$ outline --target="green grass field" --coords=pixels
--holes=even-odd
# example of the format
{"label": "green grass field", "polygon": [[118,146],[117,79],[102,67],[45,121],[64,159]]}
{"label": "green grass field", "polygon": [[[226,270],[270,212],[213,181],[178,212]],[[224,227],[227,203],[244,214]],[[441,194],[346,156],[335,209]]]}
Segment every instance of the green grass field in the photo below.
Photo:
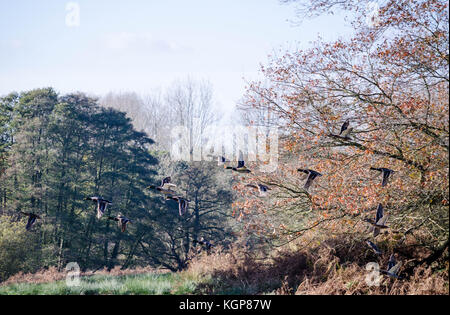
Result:
{"label": "green grass field", "polygon": [[80,277],[80,286],[68,286],[64,280],[48,283],[20,283],[0,286],[0,295],[94,295],[98,294],[107,295],[150,295],[181,294],[193,294],[196,287],[196,280],[183,273],[167,273],[161,274],[148,273],[144,274],[120,276],[97,275],[86,277]]}

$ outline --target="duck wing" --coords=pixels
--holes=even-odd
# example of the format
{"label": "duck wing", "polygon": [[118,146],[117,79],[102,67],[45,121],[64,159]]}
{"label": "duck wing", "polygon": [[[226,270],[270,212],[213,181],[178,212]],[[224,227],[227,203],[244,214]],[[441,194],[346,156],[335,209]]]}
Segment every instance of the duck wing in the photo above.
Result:
{"label": "duck wing", "polygon": [[179,215],[182,216],[187,212],[188,204],[187,200],[183,199],[179,199]]}
{"label": "duck wing", "polygon": [[386,186],[390,175],[392,171],[388,169],[383,169],[382,173],[383,175],[382,183],[382,187]]}
{"label": "duck wing", "polygon": [[340,135],[347,129],[349,125],[349,121],[347,121],[349,120],[345,121],[341,127],[341,129],[339,135]]}
{"label": "duck wing", "polygon": [[100,219],[104,213],[107,207],[108,203],[103,201],[98,201],[97,214],[97,218]]}
{"label": "duck wing", "polygon": [[377,223],[383,216],[384,210],[382,204],[380,204],[382,203],[378,204],[377,210],[375,223]]}
{"label": "duck wing", "polygon": [[36,220],[36,216],[30,215],[26,226],[26,230],[29,231],[34,224]]}

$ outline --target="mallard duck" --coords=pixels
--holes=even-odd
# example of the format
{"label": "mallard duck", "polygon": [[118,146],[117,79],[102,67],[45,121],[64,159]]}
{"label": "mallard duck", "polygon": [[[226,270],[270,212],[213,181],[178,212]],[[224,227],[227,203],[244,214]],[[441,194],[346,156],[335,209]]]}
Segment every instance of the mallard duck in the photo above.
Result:
{"label": "mallard duck", "polygon": [[382,253],[374,243],[369,240],[367,240],[366,243],[377,255],[381,255]]}
{"label": "mallard duck", "polygon": [[395,257],[394,254],[391,254],[388,262],[388,268],[387,268],[388,270],[392,268],[396,263]]}
{"label": "mallard duck", "polygon": [[403,278],[397,275],[397,274],[402,265],[402,262],[400,262],[396,263],[395,257],[394,254],[391,254],[388,264],[387,270],[380,270],[382,273],[387,275],[390,277],[394,277],[400,279],[402,279]]}
{"label": "mallard duck", "polygon": [[21,212],[22,214],[27,216],[29,217],[27,222],[26,229],[28,232],[34,224],[35,224],[36,220],[42,218],[39,215],[32,213]]}
{"label": "mallard duck", "polygon": [[347,129],[349,125],[349,119],[347,119],[343,124],[341,127],[341,129],[339,135],[343,136],[344,138],[345,136],[342,135],[345,130],[347,130]]}
{"label": "mallard duck", "polygon": [[116,217],[113,217],[109,216],[108,219],[113,220],[118,222],[118,225],[121,230],[121,232],[125,232],[127,224],[127,223],[131,223],[132,221],[126,217],[120,214]]}
{"label": "mallard duck", "polygon": [[226,169],[229,169],[236,172],[243,173],[250,173],[251,171],[245,165],[245,164],[244,160],[239,160],[238,163],[237,167],[235,167],[227,166]]}
{"label": "mallard duck", "polygon": [[308,190],[314,179],[319,176],[321,176],[323,175],[318,172],[310,169],[302,169],[298,168],[297,171],[306,173],[308,176],[307,180],[304,186],[304,189],[307,190]]}
{"label": "mallard duck", "polygon": [[350,134],[353,130],[353,127],[349,127],[351,128],[347,128],[338,135],[332,133],[328,134],[328,136],[342,140],[350,140]]}
{"label": "mallard duck", "polygon": [[382,178],[382,187],[386,186],[386,185],[391,174],[395,173],[396,172],[392,170],[387,168],[377,168],[371,167],[370,170],[375,170],[381,172],[383,177]]}
{"label": "mallard duck", "polygon": [[252,184],[248,184],[245,186],[253,188],[259,191],[260,196],[264,196],[266,195],[268,190],[271,190],[271,188],[265,185],[259,183],[256,185]]}
{"label": "mallard duck", "polygon": [[177,196],[167,196],[166,200],[167,199],[174,200],[178,202],[179,206],[179,215],[182,216],[187,212],[190,200]]}
{"label": "mallard duck", "polygon": [[104,213],[107,207],[107,206],[112,204],[111,202],[107,200],[97,196],[92,196],[94,197],[88,197],[84,199],[89,200],[90,200],[96,203],[97,203],[97,218],[100,219]]}
{"label": "mallard duck", "polygon": [[373,236],[375,237],[380,234],[380,229],[389,228],[385,224],[387,220],[388,216],[389,215],[384,215],[384,212],[382,204],[380,203],[377,208],[377,211],[375,221],[373,221],[369,219],[365,219],[365,221],[373,225],[371,232],[373,231]]}
{"label": "mallard duck", "polygon": [[158,191],[162,193],[167,195],[174,194],[177,192],[171,188],[177,187],[176,186],[176,185],[171,183],[171,178],[170,176],[162,179],[161,184],[162,185],[158,186],[151,185],[147,187]]}

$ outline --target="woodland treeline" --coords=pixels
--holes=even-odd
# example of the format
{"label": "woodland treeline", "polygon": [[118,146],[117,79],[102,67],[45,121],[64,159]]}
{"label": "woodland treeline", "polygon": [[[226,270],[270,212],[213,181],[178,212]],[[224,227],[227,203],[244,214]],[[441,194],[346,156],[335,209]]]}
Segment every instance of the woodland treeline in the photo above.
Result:
{"label": "woodland treeline", "polygon": [[[354,28],[352,36],[331,42],[315,41],[309,49],[288,51],[284,55],[274,56],[261,69],[262,80],[250,82],[234,116],[237,123],[262,128],[278,128],[278,168],[272,173],[259,172],[261,162],[245,161],[250,173],[234,174],[213,162],[177,162],[170,159],[170,129],[182,124],[190,130],[190,145],[197,144],[202,131],[218,119],[214,116],[212,87],[208,83],[191,80],[179,81],[164,92],[141,97],[133,93],[111,93],[98,100],[81,93],[60,96],[50,88],[10,94],[0,98],[0,234],[0,280],[19,271],[32,271],[48,266],[64,267],[67,262],[76,261],[84,269],[144,266],[161,266],[174,271],[183,269],[189,264],[194,240],[203,237],[225,247],[231,243],[245,251],[243,275],[247,273],[246,259],[250,256],[259,258],[276,257],[280,250],[307,250],[327,244],[347,262],[363,266],[372,260],[386,265],[391,256],[404,263],[402,274],[411,274],[420,265],[441,270],[448,267],[449,213],[449,2],[433,0],[414,1],[406,0],[386,1],[380,7],[374,20],[368,24],[366,8],[372,1],[282,0],[297,5],[299,20],[338,11],[348,14]],[[178,216],[178,204],[146,189],[150,185],[158,185],[164,176],[171,176],[180,193],[191,201],[187,216]],[[95,205],[83,198],[98,194],[113,202],[106,215],[124,214],[133,221],[123,234],[113,221],[95,219]],[[26,220],[19,211],[33,211],[43,216],[29,233],[24,229]],[[383,224],[381,233],[372,233],[378,216],[378,208],[389,217]],[[308,187],[305,169],[320,173]],[[394,170],[384,185],[378,169]],[[271,189],[262,194],[259,184]],[[345,136],[341,130],[347,121]]]}
{"label": "woodland treeline", "polygon": [[[197,239],[219,240],[225,245],[230,239],[231,228],[227,223],[231,201],[231,191],[227,178],[218,177],[216,169],[207,162],[173,162],[163,145],[156,144],[146,132],[138,131],[126,113],[117,109],[117,104],[139,107],[135,94],[107,96],[100,101],[81,93],[58,95],[51,87],[18,93],[12,93],[0,98],[0,192],[1,196],[0,211],[1,216],[0,239],[0,280],[19,271],[30,272],[50,266],[65,267],[68,262],[77,262],[82,269],[112,268],[118,266],[125,268],[141,265],[167,268],[174,271],[186,268]],[[191,200],[188,214],[182,217],[178,215],[178,203],[150,191],[148,185],[158,185],[164,176],[171,176],[181,195]],[[89,196],[100,196],[114,203],[106,209],[104,217],[122,214],[133,220],[126,232],[122,233],[113,220],[96,219],[96,205],[84,199]],[[179,111],[196,109],[199,103],[183,98],[179,93],[176,107]],[[30,231],[25,231],[26,219],[20,212],[32,212],[41,216]],[[193,82],[187,80],[178,91],[189,93],[185,86],[194,86]],[[154,121],[147,120],[148,126],[169,127]],[[136,114],[136,108],[128,107],[127,111]],[[199,106],[207,107],[212,105],[206,101]],[[177,121],[183,125],[186,120]]]}

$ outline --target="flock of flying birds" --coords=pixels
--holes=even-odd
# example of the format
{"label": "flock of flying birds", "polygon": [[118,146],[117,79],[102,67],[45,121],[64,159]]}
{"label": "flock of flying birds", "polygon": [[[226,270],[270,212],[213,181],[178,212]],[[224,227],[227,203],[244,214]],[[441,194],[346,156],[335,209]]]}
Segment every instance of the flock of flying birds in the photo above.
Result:
{"label": "flock of flying birds", "polygon": [[[382,204],[378,204],[375,221],[368,219],[363,220],[369,223],[372,225],[370,231],[373,235],[374,239],[380,234],[380,230],[388,228],[386,224],[388,216],[387,214],[384,214],[384,210]],[[380,270],[382,273],[395,278],[401,279],[401,277],[397,274],[402,266],[402,262],[401,261],[397,263],[394,254],[392,253],[389,258],[388,265],[386,270]],[[388,180],[391,175],[396,172],[388,168],[382,168],[370,167],[370,170],[372,170],[380,172],[382,176],[382,181],[381,186],[384,187],[388,184]],[[342,126],[339,135],[330,134],[330,136],[340,138],[345,140],[349,140],[349,134],[352,132],[353,128],[349,126],[349,119],[347,119]],[[373,250],[376,255],[382,255],[382,253],[376,245],[371,241],[368,238],[365,243]],[[322,176],[318,172],[314,172],[308,178],[308,182],[311,177],[311,181],[318,176]],[[305,185],[305,190],[311,184],[307,182],[307,185]]]}
{"label": "flock of flying birds", "polygon": [[[179,215],[182,216],[187,212],[190,200],[177,195],[175,190],[176,185],[171,182],[171,176],[163,178],[160,186],[151,185],[147,187],[165,195],[166,200],[173,200],[179,203]],[[368,219],[363,220],[373,225],[370,230],[374,238],[380,234],[380,230],[388,227],[386,223],[388,216],[384,211],[382,204],[378,204],[375,221]],[[218,164],[223,164],[225,169],[240,173],[251,173],[251,170],[246,167],[243,159],[241,156],[236,166],[226,166],[225,164],[229,162],[224,156],[218,156]],[[401,278],[397,274],[403,262],[396,262],[394,254],[391,254],[388,263],[387,270],[381,270],[381,272],[395,278]],[[86,200],[90,200],[97,204],[97,218],[100,219],[103,215],[108,205],[113,204],[109,201],[97,196],[87,197]],[[316,178],[323,175],[315,170],[298,168],[297,171],[302,172],[308,175],[304,187],[307,192],[311,185]],[[348,140],[353,128],[349,126],[349,118],[342,125],[339,135],[329,134],[333,137]],[[107,216],[107,219],[117,221],[118,225],[122,232],[125,232],[127,224],[132,222],[130,219],[119,213],[116,217]],[[382,187],[386,187],[389,177],[396,171],[386,168],[379,168],[371,167],[370,170],[379,171],[382,175]],[[272,188],[259,182],[258,184],[247,184],[246,186],[259,191],[260,196],[264,196]],[[41,216],[34,213],[30,213],[20,212],[29,217],[26,227],[27,232]],[[202,237],[200,240],[193,240],[193,244],[197,243],[205,247],[209,250],[213,245]],[[374,243],[367,239],[366,243],[378,256],[383,254]]]}

